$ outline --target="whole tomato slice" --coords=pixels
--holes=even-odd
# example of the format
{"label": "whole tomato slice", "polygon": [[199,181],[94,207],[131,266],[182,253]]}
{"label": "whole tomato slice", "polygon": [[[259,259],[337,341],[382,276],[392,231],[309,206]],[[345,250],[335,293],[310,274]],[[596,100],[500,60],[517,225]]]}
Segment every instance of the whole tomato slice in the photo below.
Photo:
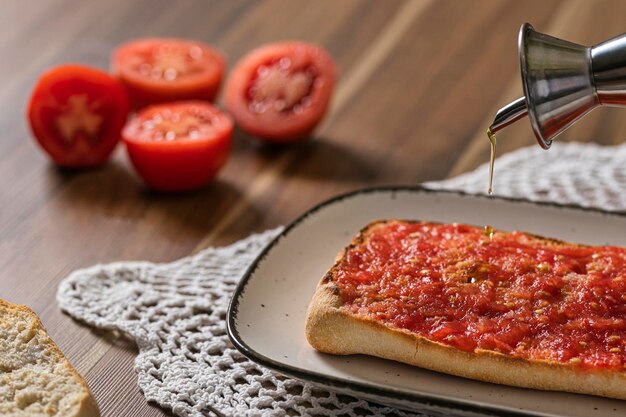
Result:
{"label": "whole tomato slice", "polygon": [[229,153],[233,128],[233,123],[227,115],[208,103],[199,101],[189,101],[150,106],[139,112],[123,129],[122,136],[132,163],[140,175],[151,188],[160,191],[185,191],[199,188],[213,178],[226,161]]}
{"label": "whole tomato slice", "polygon": [[113,71],[127,87],[134,108],[140,108],[150,104],[184,100],[200,100],[213,101],[218,91],[224,73],[225,61],[221,54],[207,45],[196,41],[167,38],[149,38],[132,41],[121,45],[113,52],[112,63]]}
{"label": "whole tomato slice", "polygon": [[80,65],[64,65],[53,68],[40,76],[31,95],[27,110],[30,126],[33,134],[41,146],[57,164],[64,167],[75,168],[98,166],[106,161],[120,139],[120,132],[128,116],[129,104],[127,94],[119,81],[103,71]]}
{"label": "whole tomato slice", "polygon": [[299,42],[285,42],[265,45],[251,52],[240,60],[232,71],[226,87],[226,106],[242,129],[252,135],[274,142],[289,142],[304,138],[310,133],[323,117],[328,106],[335,82],[336,74],[334,62],[328,52],[316,45]]}

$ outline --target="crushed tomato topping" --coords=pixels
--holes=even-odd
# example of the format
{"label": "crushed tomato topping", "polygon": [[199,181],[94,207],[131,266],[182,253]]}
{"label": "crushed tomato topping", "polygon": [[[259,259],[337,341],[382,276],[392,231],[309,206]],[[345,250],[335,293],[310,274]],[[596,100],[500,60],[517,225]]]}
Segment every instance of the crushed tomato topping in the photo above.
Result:
{"label": "crushed tomato topping", "polygon": [[336,280],[346,309],[359,316],[372,319],[466,351],[482,349],[504,353],[515,357],[571,363],[587,368],[625,369],[626,362],[626,249],[608,246],[586,247],[542,241],[522,232],[496,232],[462,224],[437,224],[393,221],[375,227],[368,232],[368,239],[347,249],[346,255],[336,267]]}

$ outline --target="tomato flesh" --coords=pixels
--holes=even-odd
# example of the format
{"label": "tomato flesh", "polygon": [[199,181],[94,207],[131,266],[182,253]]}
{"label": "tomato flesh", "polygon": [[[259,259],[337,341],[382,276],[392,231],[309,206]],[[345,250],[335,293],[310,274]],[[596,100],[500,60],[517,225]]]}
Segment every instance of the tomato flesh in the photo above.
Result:
{"label": "tomato flesh", "polygon": [[312,67],[305,68],[294,72],[289,72],[290,62],[289,58],[282,58],[273,64],[261,66],[252,80],[248,91],[249,111],[259,114],[270,110],[280,113],[300,113],[303,107],[311,106],[311,94],[316,78],[316,70]]}
{"label": "tomato flesh", "polygon": [[161,191],[185,191],[199,188],[211,180],[225,163],[229,154],[233,125],[230,118],[213,106],[205,102],[191,101],[150,106],[141,111],[123,130],[122,136],[132,163],[140,175],[151,188]]}
{"label": "tomato flesh", "polygon": [[166,38],[150,38],[133,41],[119,46],[113,53],[113,70],[128,89],[134,107],[139,108],[152,104],[183,100],[200,100],[213,101],[219,89],[225,68],[225,60],[219,52],[205,44],[195,41]]}
{"label": "tomato flesh", "polygon": [[577,364],[584,368],[623,369],[626,360],[626,249],[614,247],[546,246],[527,234],[496,232],[491,239],[481,228],[458,224],[439,225],[405,222],[391,222],[373,232],[371,239],[348,249],[345,260],[337,266],[337,283],[340,288],[345,308],[352,312],[466,351],[484,349],[522,358]]}
{"label": "tomato flesh", "polygon": [[318,46],[299,42],[288,42],[267,45],[256,50],[244,57],[233,70],[226,87],[226,105],[241,128],[251,134],[272,142],[288,142],[305,138],[315,127],[324,115],[330,100],[335,80],[335,67],[332,59],[328,53]]}
{"label": "tomato flesh", "polygon": [[107,160],[120,138],[120,133],[129,112],[129,103],[127,95],[120,82],[103,71],[79,65],[64,65],[49,70],[40,77],[32,93],[27,110],[32,132],[42,147],[58,165],[74,168],[98,166]]}

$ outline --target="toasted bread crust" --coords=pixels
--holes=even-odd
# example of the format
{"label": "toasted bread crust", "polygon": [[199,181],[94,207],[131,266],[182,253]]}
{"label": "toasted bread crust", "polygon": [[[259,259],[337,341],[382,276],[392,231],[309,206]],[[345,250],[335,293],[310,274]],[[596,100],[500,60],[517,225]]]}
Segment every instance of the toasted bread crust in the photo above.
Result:
{"label": "toasted bread crust", "polygon": [[73,367],[53,340],[50,338],[36,313],[28,307],[23,305],[14,304],[4,300],[0,299],[0,313],[4,311],[11,312],[21,313],[27,316],[32,320],[31,331],[39,333],[43,336],[42,339],[56,359],[59,365],[73,374],[76,381],[79,382],[82,388],[82,392],[77,395],[78,407],[72,410],[71,417],[99,417],[100,413],[96,402],[87,384],[78,372]]}
{"label": "toasted bread crust", "polygon": [[[333,282],[337,262],[324,277],[318,286],[308,310],[305,329],[307,339],[313,348],[321,352],[340,355],[365,354],[392,360],[444,373],[488,382],[520,387],[595,395],[626,400],[626,372],[606,370],[588,370],[569,364],[545,360],[524,359],[492,351],[478,349],[470,352],[437,342],[405,330],[395,329],[373,320],[359,317],[342,308],[343,303],[338,286]],[[349,247],[356,245],[366,239],[369,232],[386,222],[372,222],[362,230]],[[557,240],[534,236],[549,245],[573,245]],[[338,260],[342,258],[347,248],[339,253]]]}

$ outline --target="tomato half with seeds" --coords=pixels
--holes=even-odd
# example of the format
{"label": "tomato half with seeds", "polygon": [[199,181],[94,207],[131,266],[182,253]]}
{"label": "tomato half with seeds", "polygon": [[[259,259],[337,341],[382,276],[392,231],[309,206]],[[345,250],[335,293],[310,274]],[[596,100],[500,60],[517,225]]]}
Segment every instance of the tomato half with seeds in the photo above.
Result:
{"label": "tomato half with seeds", "polygon": [[236,64],[226,85],[226,106],[242,129],[252,135],[274,142],[290,142],[307,137],[324,116],[330,101],[336,78],[336,69],[332,58],[328,52],[319,46],[301,42],[283,42],[266,45],[255,50],[244,57]]}
{"label": "tomato half with seeds", "polygon": [[64,65],[53,68],[41,75],[34,88],[27,107],[27,113],[33,135],[55,163],[63,167],[74,168],[92,167],[104,163],[109,157],[119,140],[121,130],[127,118],[129,110],[129,101],[125,90],[119,81],[105,72],[100,70],[80,65]]}
{"label": "tomato half with seeds", "polygon": [[231,119],[217,108],[205,102],[199,101],[188,101],[150,106],[139,112],[134,118],[130,120],[122,132],[122,137],[133,165],[149,187],[159,191],[186,191],[196,189],[204,185],[214,177],[225,163],[229,154],[233,127]]}
{"label": "tomato half with seeds", "polygon": [[113,71],[125,85],[129,93],[133,107],[139,108],[152,104],[183,100],[200,100],[213,101],[219,89],[225,68],[225,59],[218,51],[201,42],[170,38],[148,38],[132,41],[121,45],[113,52],[112,63]]}

